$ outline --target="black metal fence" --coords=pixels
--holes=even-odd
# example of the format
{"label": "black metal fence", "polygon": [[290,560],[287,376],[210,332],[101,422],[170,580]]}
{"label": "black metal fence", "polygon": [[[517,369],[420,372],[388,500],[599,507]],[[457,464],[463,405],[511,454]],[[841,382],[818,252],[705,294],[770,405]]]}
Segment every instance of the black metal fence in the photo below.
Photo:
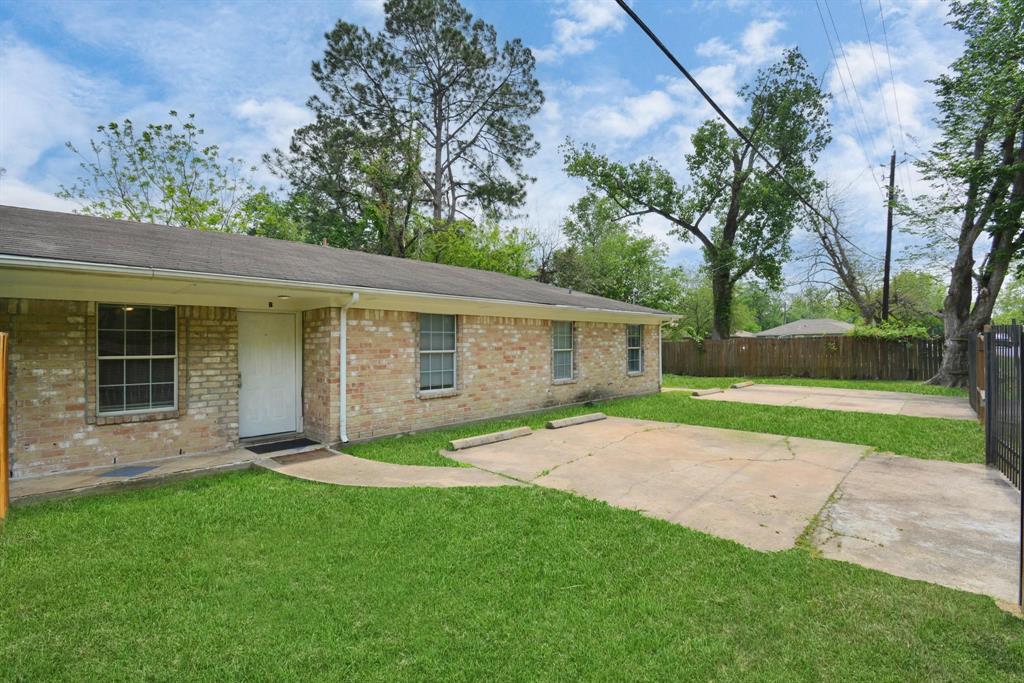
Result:
{"label": "black metal fence", "polygon": [[[1020,492],[1024,479],[1024,361],[1021,324],[1014,322],[1009,325],[991,325],[969,345],[969,364],[972,395],[977,394],[977,407],[981,408],[985,429],[985,450],[986,464],[996,469]],[[1018,567],[1018,605],[1024,605],[1024,501],[1022,501],[1019,523],[1020,553]]]}
{"label": "black metal fence", "polygon": [[1017,489],[1021,490],[1024,443],[1024,374],[1022,370],[1022,326],[1015,323],[1008,325],[994,325],[988,328],[984,334],[985,354],[985,401],[986,463],[1001,472]]}

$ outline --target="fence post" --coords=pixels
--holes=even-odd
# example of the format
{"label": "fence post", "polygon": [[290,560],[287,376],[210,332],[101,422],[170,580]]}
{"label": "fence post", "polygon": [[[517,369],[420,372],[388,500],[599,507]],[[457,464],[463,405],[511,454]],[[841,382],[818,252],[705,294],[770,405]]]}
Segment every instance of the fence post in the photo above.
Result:
{"label": "fence post", "polygon": [[994,358],[991,327],[986,325],[983,333],[984,367],[986,388],[985,392],[984,413],[985,453],[986,465],[991,466],[993,462],[992,457],[992,429],[993,397],[996,390],[997,381],[995,375],[992,371],[992,365]]}
{"label": "fence post", "polygon": [[8,402],[7,379],[7,356],[8,334],[0,331],[0,520],[6,517],[9,501],[9,482],[8,435],[7,431],[8,421],[7,406]]}

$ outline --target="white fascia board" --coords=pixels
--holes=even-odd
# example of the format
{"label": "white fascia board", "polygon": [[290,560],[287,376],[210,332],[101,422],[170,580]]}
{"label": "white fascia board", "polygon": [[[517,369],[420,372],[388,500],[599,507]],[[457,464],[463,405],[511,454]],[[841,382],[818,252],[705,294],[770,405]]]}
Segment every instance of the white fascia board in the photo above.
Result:
{"label": "white fascia board", "polygon": [[441,311],[502,316],[591,321],[654,323],[679,318],[673,315],[559,305],[534,304],[528,302],[381,289],[364,287],[242,276],[105,264],[4,255],[0,255],[0,267],[92,274],[133,278],[164,279],[250,285],[337,295],[350,295],[354,293],[365,295],[355,308],[377,308],[423,312]]}

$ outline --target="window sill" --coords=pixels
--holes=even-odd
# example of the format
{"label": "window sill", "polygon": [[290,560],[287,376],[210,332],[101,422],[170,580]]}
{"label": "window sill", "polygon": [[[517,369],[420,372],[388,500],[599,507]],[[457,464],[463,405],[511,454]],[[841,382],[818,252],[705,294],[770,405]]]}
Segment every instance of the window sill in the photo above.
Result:
{"label": "window sill", "polygon": [[627,376],[630,377],[639,377],[645,375],[644,371],[636,371],[634,372],[627,372]]}
{"label": "window sill", "polygon": [[99,414],[95,415],[95,424],[98,426],[148,422],[172,419],[176,419],[180,417],[180,411],[177,409],[170,409],[151,412],[127,414],[113,414],[109,415]]}
{"label": "window sill", "polygon": [[439,398],[453,397],[459,395],[460,391],[456,388],[449,389],[425,390],[418,391],[417,398],[424,400]]}
{"label": "window sill", "polygon": [[566,379],[556,379],[552,380],[551,385],[563,385],[574,384],[578,382],[578,378],[568,378]]}

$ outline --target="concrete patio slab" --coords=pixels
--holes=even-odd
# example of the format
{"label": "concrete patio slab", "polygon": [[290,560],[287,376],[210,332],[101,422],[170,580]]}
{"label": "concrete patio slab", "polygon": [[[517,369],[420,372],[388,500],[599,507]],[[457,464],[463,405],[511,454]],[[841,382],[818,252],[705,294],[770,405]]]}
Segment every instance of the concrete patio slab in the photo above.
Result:
{"label": "concrete patio slab", "polygon": [[982,465],[930,461],[876,453],[863,460],[842,482],[832,503],[823,513],[812,540],[825,557],[853,562],[900,576],[932,582],[1016,603],[1019,548],[1020,495],[1003,477]]}
{"label": "concrete patio slab", "polygon": [[936,418],[971,420],[977,419],[966,397],[936,396],[897,392],[783,385],[757,384],[743,388],[732,389],[716,394],[694,397],[704,400],[801,407],[821,409]]}
{"label": "concrete patio slab", "polygon": [[400,465],[359,458],[333,450],[327,449],[308,454],[310,459],[281,463],[271,459],[261,460],[257,464],[271,470],[290,476],[313,481],[351,486],[392,488],[399,487],[418,487],[441,488],[522,485],[517,481],[475,468]]}
{"label": "concrete patio slab", "polygon": [[[205,454],[182,456],[146,461],[135,461],[127,464],[148,468],[152,468],[134,476],[117,476],[127,465],[119,464],[105,467],[76,470],[62,473],[11,480],[11,504],[18,505],[40,500],[98,493],[120,488],[160,484],[179,479],[183,479],[250,467],[255,460],[266,456],[258,455],[244,448]],[[306,449],[293,449],[298,452]]]}
{"label": "concrete patio slab", "polygon": [[562,430],[537,432],[523,438],[448,454],[454,459],[527,482],[573,492],[739,542],[756,549],[770,551],[790,548],[844,477],[869,449],[861,446],[772,435],[621,418],[611,418]]}

